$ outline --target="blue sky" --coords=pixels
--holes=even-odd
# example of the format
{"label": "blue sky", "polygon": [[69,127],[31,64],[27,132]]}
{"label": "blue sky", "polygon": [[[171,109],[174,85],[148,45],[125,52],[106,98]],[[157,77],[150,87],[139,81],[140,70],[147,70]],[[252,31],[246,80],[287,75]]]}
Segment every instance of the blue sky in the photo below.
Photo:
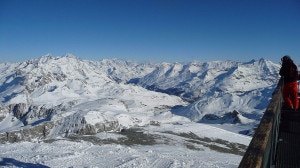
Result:
{"label": "blue sky", "polygon": [[283,55],[288,54],[300,65],[300,0],[294,0],[159,0],[0,0],[0,62],[18,62],[40,57],[49,53],[55,56],[60,56],[70,53],[83,59],[98,60],[105,58],[116,58],[140,61],[169,62],[188,62],[196,60],[203,62],[221,60],[248,61],[255,59],[265,58],[277,63]]}

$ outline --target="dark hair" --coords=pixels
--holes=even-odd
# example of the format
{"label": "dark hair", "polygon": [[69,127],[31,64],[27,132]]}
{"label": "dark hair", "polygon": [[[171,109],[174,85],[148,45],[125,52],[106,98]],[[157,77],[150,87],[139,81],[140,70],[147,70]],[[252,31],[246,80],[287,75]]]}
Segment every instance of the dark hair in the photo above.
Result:
{"label": "dark hair", "polygon": [[289,57],[291,56],[286,55],[282,57],[281,60],[283,64],[288,63],[289,64],[293,63],[293,60]]}

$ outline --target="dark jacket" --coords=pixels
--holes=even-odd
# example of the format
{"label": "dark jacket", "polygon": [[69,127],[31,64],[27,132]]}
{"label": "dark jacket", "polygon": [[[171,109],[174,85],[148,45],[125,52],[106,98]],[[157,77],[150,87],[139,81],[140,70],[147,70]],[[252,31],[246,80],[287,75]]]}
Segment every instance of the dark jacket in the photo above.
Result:
{"label": "dark jacket", "polygon": [[279,74],[283,77],[285,83],[286,82],[294,82],[298,80],[298,71],[297,66],[293,63],[289,63],[291,64],[283,64],[280,70]]}

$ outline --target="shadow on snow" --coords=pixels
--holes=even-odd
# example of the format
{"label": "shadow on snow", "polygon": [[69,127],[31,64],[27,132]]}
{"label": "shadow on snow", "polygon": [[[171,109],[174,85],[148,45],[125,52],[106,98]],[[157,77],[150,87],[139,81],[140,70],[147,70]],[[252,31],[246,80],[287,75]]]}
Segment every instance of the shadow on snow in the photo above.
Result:
{"label": "shadow on snow", "polygon": [[49,167],[41,164],[27,163],[23,162],[10,158],[2,158],[2,160],[0,160],[0,166],[6,166],[11,167],[13,166],[25,168],[51,168]]}

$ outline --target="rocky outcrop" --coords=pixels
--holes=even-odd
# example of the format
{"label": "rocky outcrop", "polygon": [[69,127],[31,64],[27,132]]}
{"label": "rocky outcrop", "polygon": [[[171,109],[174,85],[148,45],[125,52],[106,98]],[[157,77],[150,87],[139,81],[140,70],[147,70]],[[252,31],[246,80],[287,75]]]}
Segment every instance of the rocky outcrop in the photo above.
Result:
{"label": "rocky outcrop", "polygon": [[[40,120],[48,121],[53,113],[61,108],[60,106],[51,108],[46,108],[42,106],[26,105],[28,104],[23,103],[19,103],[17,104],[13,104],[7,105],[9,106],[3,109],[5,109],[13,114],[13,116],[22,121],[24,125],[32,124],[36,125],[33,122]],[[0,117],[0,122],[1,120],[1,115]]]}
{"label": "rocky outcrop", "polygon": [[42,106],[28,105],[24,103],[17,104],[11,104],[5,107],[1,108],[0,119],[3,120],[5,117],[6,113],[12,113],[13,116],[24,124],[24,127],[18,130],[0,133],[0,143],[11,142],[28,141],[32,141],[42,139],[46,139],[52,130],[60,135],[67,137],[71,135],[93,135],[101,132],[119,130],[120,126],[119,121],[108,121],[91,124],[86,121],[84,116],[81,112],[77,112],[65,118],[59,119],[61,120],[52,121],[52,115],[59,113],[69,106],[72,106],[74,104],[60,105],[49,108]]}
{"label": "rocky outcrop", "polygon": [[14,116],[18,119],[21,119],[25,114],[26,116],[27,108],[27,104],[23,103],[19,103],[17,104],[11,104],[8,106],[9,112],[12,112]]}
{"label": "rocky outcrop", "polygon": [[0,122],[5,118],[7,113],[8,113],[8,110],[5,108],[0,106]]}
{"label": "rocky outcrop", "polygon": [[8,142],[12,143],[22,141],[34,141],[46,139],[50,133],[51,130],[54,126],[55,125],[51,122],[47,122],[33,127],[30,127],[19,130],[2,133],[0,135],[0,143],[4,143]]}
{"label": "rocky outcrop", "polygon": [[[101,132],[112,131],[118,130],[120,129],[120,125],[118,121],[106,121],[105,123],[101,123],[91,124],[87,123],[84,118],[80,120],[81,124],[70,125],[69,128],[70,129],[63,130],[62,129],[60,133],[65,133],[65,136],[78,135],[94,135]],[[65,125],[64,128],[66,127]]]}
{"label": "rocky outcrop", "polygon": [[238,111],[234,110],[233,112],[225,113],[225,115],[220,117],[221,116],[218,116],[214,114],[207,114],[202,118],[201,122],[208,123],[212,123],[217,124],[215,123],[219,124],[228,123],[232,124],[241,123],[241,121],[239,117],[240,113]]}
{"label": "rocky outcrop", "polygon": [[239,117],[240,113],[238,111],[234,110],[233,112],[226,113],[222,118],[223,121],[233,123],[231,124],[241,123],[241,121]]}

